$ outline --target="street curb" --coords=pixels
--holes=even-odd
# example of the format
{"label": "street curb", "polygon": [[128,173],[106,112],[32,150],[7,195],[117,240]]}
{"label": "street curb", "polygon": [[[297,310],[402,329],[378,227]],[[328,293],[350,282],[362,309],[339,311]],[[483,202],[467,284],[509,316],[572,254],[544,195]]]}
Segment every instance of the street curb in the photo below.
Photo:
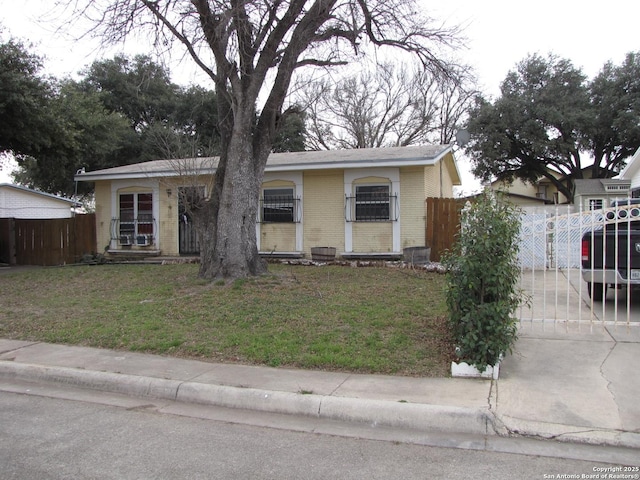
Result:
{"label": "street curb", "polygon": [[640,449],[640,433],[617,430],[584,427],[553,423],[525,420],[509,417],[503,417],[497,413],[493,423],[496,427],[496,434],[505,437],[523,437],[557,441],[567,443],[617,447],[633,449]]}
{"label": "street curb", "polygon": [[10,361],[0,361],[0,376],[28,382],[43,382],[67,385],[77,387],[122,394],[139,397],[151,397],[159,399],[174,400],[178,389],[182,382],[178,381],[109,372],[102,372],[63,367],[53,367],[30,364],[17,363]]}
{"label": "street curb", "polygon": [[249,410],[271,413],[299,415],[324,419],[368,424],[373,427],[380,426],[405,428],[419,431],[479,435],[496,434],[492,415],[485,409],[430,405],[404,402],[364,399],[323,395],[263,390],[139,376],[119,373],[93,371],[63,367],[55,367],[0,361],[0,377],[29,382],[46,382],[132,396]]}

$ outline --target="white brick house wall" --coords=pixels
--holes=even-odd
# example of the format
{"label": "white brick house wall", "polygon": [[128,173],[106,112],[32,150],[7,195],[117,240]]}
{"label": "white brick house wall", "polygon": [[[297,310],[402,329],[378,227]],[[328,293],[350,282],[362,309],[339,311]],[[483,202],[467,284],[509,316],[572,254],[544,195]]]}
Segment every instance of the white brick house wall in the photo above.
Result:
{"label": "white brick house wall", "polygon": [[70,218],[72,214],[73,201],[41,192],[34,191],[24,187],[8,184],[0,184],[0,218],[39,219],[62,218]]}

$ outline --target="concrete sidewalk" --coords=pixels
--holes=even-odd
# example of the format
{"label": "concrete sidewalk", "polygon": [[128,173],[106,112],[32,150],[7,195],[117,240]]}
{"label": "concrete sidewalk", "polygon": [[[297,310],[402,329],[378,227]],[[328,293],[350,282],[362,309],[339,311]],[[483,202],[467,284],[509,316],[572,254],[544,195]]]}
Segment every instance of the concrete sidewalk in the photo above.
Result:
{"label": "concrete sidewalk", "polygon": [[484,435],[493,432],[489,399],[492,386],[491,381],[440,378],[431,379],[325,372],[211,363],[143,354],[77,347],[0,340],[0,382],[14,380],[33,382],[45,381],[136,396],[268,412],[310,416],[319,418],[440,432],[459,432]]}
{"label": "concrete sidewalk", "polygon": [[12,382],[46,382],[141,397],[352,422],[374,426],[398,427],[424,432],[545,438],[579,443],[640,448],[640,379],[633,373],[640,354],[640,329],[612,332],[602,329],[586,333],[559,331],[537,325],[522,327],[515,353],[504,358],[498,381],[451,378],[416,378],[324,372],[210,363],[135,353],[6,340],[0,340],[0,389],[11,390]]}

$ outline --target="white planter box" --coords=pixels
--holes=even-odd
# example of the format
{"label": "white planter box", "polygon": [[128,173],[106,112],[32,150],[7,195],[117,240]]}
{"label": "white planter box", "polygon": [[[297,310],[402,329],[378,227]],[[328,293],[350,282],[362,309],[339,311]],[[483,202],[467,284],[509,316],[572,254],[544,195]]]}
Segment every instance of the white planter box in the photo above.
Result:
{"label": "white planter box", "polygon": [[475,378],[496,379],[497,381],[499,374],[499,364],[492,366],[487,366],[485,370],[481,372],[473,365],[470,365],[464,362],[459,363],[453,362],[451,364],[451,373],[452,377]]}

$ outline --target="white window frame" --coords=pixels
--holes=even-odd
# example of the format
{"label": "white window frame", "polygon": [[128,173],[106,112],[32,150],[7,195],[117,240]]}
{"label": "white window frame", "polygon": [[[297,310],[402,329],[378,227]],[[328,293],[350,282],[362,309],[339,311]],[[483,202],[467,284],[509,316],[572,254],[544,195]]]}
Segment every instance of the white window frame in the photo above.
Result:
{"label": "white window frame", "polygon": [[[154,197],[152,192],[124,192],[118,194],[118,203],[119,235],[122,235],[122,225],[132,225],[131,234],[135,236],[140,235],[152,235],[155,233],[153,209],[154,201]],[[133,211],[132,220],[130,221],[123,222],[122,217],[122,196],[133,196]],[[151,210],[144,210],[142,214],[150,215],[150,220],[146,221],[140,221],[140,196],[147,195],[151,196]],[[151,226],[151,233],[146,231],[140,232],[140,225]],[[147,230],[148,228],[143,229]]]}
{"label": "white window frame", "polygon": [[[401,201],[400,174],[399,168],[387,167],[389,168],[382,167],[380,168],[346,169],[344,172],[344,191],[345,197],[352,196],[355,191],[354,186],[358,185],[358,180],[370,177],[374,177],[388,179],[390,183],[390,193],[397,196],[398,208],[397,219],[392,222],[392,248],[394,252],[401,252],[401,220],[402,216]],[[345,215],[344,223],[345,247],[345,253],[353,253],[353,222],[348,221]]]}
{"label": "white window frame", "polygon": [[[266,172],[263,181],[263,185],[268,183],[280,181],[293,183],[294,195],[298,200],[300,208],[297,213],[299,221],[295,224],[295,247],[297,252],[302,252],[304,247],[304,200],[303,177],[302,172]],[[261,239],[260,230],[263,224],[256,221],[256,240],[259,251],[261,247]],[[268,186],[262,188],[272,188]]]}
{"label": "white window frame", "polygon": [[[155,222],[160,218],[159,203],[160,195],[159,182],[151,180],[129,179],[131,180],[115,180],[111,182],[111,218],[119,218],[120,212],[119,197],[121,194],[140,193],[148,193],[152,194],[153,210],[153,218]],[[153,242],[157,250],[161,248],[160,236],[157,231],[159,225],[154,223],[154,237]],[[119,238],[111,238],[110,248],[115,249],[119,248]],[[127,188],[129,191],[122,191]],[[134,243],[136,238],[132,238]]]}

